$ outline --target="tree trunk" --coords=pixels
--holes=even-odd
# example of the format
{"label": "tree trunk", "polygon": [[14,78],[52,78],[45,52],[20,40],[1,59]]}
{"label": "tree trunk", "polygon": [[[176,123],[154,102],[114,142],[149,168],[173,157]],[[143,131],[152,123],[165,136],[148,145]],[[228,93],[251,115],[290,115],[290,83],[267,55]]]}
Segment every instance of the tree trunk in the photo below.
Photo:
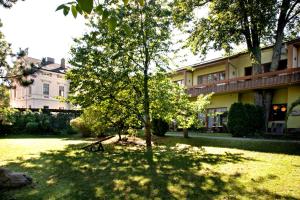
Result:
{"label": "tree trunk", "polygon": [[261,57],[261,50],[259,46],[255,47],[254,46],[251,52],[250,55],[252,61],[253,73],[254,75],[259,74],[263,73],[262,72]]}
{"label": "tree trunk", "polygon": [[[144,73],[144,88],[143,86],[144,94],[144,125],[146,141],[146,146],[149,148],[151,148],[151,128],[150,111],[150,101],[149,97],[148,80],[149,79],[148,72],[148,64],[149,64],[147,60],[147,53],[146,55],[146,59]],[[146,52],[148,52],[147,50]]]}
{"label": "tree trunk", "polygon": [[283,0],[282,3],[278,20],[277,28],[275,38],[275,43],[273,49],[272,61],[270,71],[276,71],[278,68],[281,55],[282,41],[283,43],[284,34],[284,30],[287,23],[287,13],[290,6],[290,0]]}
{"label": "tree trunk", "polygon": [[183,134],[184,138],[188,138],[189,137],[188,134],[188,129],[187,128],[183,128]]}
{"label": "tree trunk", "polygon": [[271,91],[265,91],[264,96],[264,100],[265,116],[265,130],[267,133],[268,129],[268,124],[270,111],[272,103],[273,96],[273,92]]}

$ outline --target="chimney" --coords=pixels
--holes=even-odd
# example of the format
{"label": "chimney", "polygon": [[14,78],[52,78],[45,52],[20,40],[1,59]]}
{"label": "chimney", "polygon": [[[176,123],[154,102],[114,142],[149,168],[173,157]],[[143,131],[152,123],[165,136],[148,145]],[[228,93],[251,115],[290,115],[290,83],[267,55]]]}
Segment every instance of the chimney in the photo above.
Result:
{"label": "chimney", "polygon": [[65,68],[65,59],[63,57],[61,60],[61,68]]}
{"label": "chimney", "polygon": [[46,57],[46,63],[49,64],[54,64],[55,63],[55,59],[51,57]]}

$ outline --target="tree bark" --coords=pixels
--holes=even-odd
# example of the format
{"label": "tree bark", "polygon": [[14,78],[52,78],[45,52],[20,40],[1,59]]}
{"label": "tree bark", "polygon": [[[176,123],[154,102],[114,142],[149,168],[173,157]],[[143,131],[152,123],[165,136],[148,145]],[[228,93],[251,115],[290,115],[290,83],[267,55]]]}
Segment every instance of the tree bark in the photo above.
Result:
{"label": "tree bark", "polygon": [[184,138],[188,138],[189,137],[188,134],[188,129],[187,128],[183,128],[183,134]]}
{"label": "tree bark", "polygon": [[273,49],[272,61],[270,71],[275,71],[278,69],[279,65],[279,60],[280,62],[282,44],[284,36],[284,30],[287,23],[287,15],[290,5],[290,0],[283,0],[282,3],[278,20],[277,28],[275,38],[275,43]]}
{"label": "tree bark", "polygon": [[262,72],[261,57],[261,50],[259,45],[254,47],[253,48],[250,54],[250,55],[252,62],[253,71],[254,75],[259,74],[263,73]]}
{"label": "tree bark", "polygon": [[265,91],[264,96],[264,100],[265,116],[265,130],[267,133],[268,129],[268,124],[270,111],[272,103],[273,96],[273,92],[271,91]]}

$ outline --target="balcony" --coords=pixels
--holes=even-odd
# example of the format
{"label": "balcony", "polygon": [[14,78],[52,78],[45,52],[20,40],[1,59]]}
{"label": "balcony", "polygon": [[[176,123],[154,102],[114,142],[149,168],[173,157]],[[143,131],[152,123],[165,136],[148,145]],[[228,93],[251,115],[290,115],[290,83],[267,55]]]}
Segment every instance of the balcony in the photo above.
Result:
{"label": "balcony", "polygon": [[213,92],[218,94],[223,93],[237,92],[250,90],[271,88],[281,86],[285,86],[300,83],[300,68],[292,68],[278,71],[265,73],[251,76],[240,77],[221,81],[210,84],[204,84],[192,86],[187,88],[188,93],[193,97],[197,96],[200,94],[205,94]]}

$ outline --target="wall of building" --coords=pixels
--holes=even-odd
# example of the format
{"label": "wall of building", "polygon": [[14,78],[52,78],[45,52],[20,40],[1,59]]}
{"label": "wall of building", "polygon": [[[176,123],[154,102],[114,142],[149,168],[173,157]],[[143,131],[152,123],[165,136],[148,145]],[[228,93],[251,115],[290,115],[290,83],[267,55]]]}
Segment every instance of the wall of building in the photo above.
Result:
{"label": "wall of building", "polygon": [[254,104],[254,100],[255,94],[254,92],[248,92],[244,93],[240,93],[239,96],[239,100],[241,103],[248,104]]}
{"label": "wall of building", "polygon": [[[69,86],[70,82],[64,79],[64,74],[63,74],[41,70],[31,77],[34,79],[34,83],[28,87],[24,87],[17,85],[16,92],[16,99],[14,96],[14,90],[11,90],[11,107],[20,108],[42,108],[47,105],[51,109],[70,109],[70,105],[67,103],[63,103],[58,100],[59,94],[59,86],[64,86],[64,97],[67,97],[69,90]],[[43,84],[45,83],[49,84],[49,95],[43,95]],[[31,89],[31,95],[30,92],[30,87]]]}
{"label": "wall of building", "polygon": [[198,83],[198,76],[203,75],[209,74],[222,71],[225,71],[225,66],[227,65],[223,64],[219,64],[219,65],[212,66],[204,68],[196,69],[194,70],[193,75],[193,85],[197,85]]}
{"label": "wall of building", "polygon": [[288,102],[288,89],[286,88],[280,88],[282,89],[278,89],[274,90],[272,103],[275,104],[284,104]]}
{"label": "wall of building", "polygon": [[222,108],[226,107],[229,110],[230,107],[233,103],[238,102],[238,93],[232,93],[230,94],[214,95],[212,96],[211,103],[208,107],[209,108]]}
{"label": "wall of building", "polygon": [[[292,86],[288,87],[288,106],[289,106],[295,101],[299,98],[300,98],[300,86]],[[297,116],[289,116],[288,122],[287,125],[288,128],[300,128],[300,106],[298,106],[294,109],[299,115]]]}

